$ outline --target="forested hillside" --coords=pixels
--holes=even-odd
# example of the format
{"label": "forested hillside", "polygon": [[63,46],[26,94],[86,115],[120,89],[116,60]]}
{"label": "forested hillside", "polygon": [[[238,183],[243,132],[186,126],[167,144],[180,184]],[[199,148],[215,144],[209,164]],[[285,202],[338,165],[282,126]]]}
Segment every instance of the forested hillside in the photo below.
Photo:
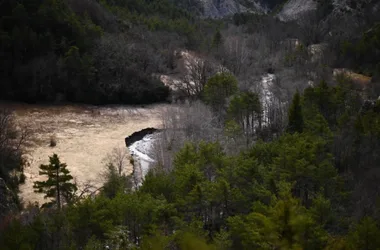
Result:
{"label": "forested hillside", "polygon": [[156,79],[152,77],[152,73],[166,72],[172,67],[171,62],[174,47],[192,47],[201,42],[198,38],[200,33],[196,29],[194,18],[189,13],[178,8],[168,1],[79,1],[63,0],[53,1],[3,1],[0,8],[1,54],[1,98],[31,102],[45,102],[62,101],[96,103],[146,103],[164,101],[169,91]]}
{"label": "forested hillside", "polygon": [[[76,102],[97,104],[120,103],[136,104],[167,101],[169,96],[188,102],[172,105],[162,115],[162,127],[151,153],[155,160],[140,187],[134,174],[126,176],[122,170],[124,161],[128,160],[136,168],[135,158],[114,158],[104,164],[105,184],[92,192],[90,186],[80,187],[57,151],[39,167],[41,180],[34,182],[33,190],[47,197],[45,204],[23,204],[17,197],[18,186],[26,179],[23,173],[27,133],[14,123],[12,112],[0,112],[0,182],[0,192],[5,188],[10,195],[0,201],[0,250],[20,249],[59,250],[84,249],[179,249],[348,250],[380,250],[380,154],[380,25],[380,6],[378,1],[346,1],[344,6],[337,6],[336,1],[317,1],[315,10],[311,10],[288,22],[280,21],[273,13],[266,15],[239,13],[217,20],[201,18],[202,5],[191,5],[192,1],[108,0],[24,0],[0,2],[1,54],[0,98],[15,101],[40,102]],[[165,86],[161,76],[172,79],[175,85]],[[267,1],[272,9],[281,1]],[[51,148],[57,142],[50,140]]]}
{"label": "forested hillside", "polygon": [[[341,16],[330,15],[332,3],[320,2],[317,12],[305,13],[297,23],[281,23],[265,15],[235,14],[234,23],[238,25],[244,24],[243,28],[238,29],[229,25],[224,21],[202,20],[196,16],[202,6],[192,2],[191,6],[185,1],[174,2],[166,1],[107,1],[83,0],[79,1],[65,0],[47,1],[4,1],[1,6],[0,28],[1,32],[1,81],[0,98],[33,102],[79,102],[99,104],[110,103],[147,103],[167,100],[169,90],[154,76],[162,74],[171,74],[176,68],[175,52],[179,49],[190,49],[215,58],[223,63],[241,64],[249,69],[253,63],[255,69],[261,66],[268,67],[279,62],[271,51],[280,52],[279,43],[288,38],[297,38],[308,44],[328,42],[331,49],[329,53],[329,66],[347,66],[372,75],[376,70],[378,25],[373,26],[378,19],[376,7],[364,9],[361,13],[352,12]],[[218,28],[222,30],[226,44],[222,49],[213,49],[213,36]],[[254,43],[264,47],[256,63],[252,56],[240,56],[235,53],[249,54],[252,49],[248,45]],[[269,1],[261,4],[275,7],[279,2]],[[232,51],[230,46],[237,42],[241,50]],[[352,25],[343,26],[347,18]],[[235,62],[243,58],[250,61]],[[253,34],[244,38],[243,33]],[[283,68],[283,64],[274,66]]]}

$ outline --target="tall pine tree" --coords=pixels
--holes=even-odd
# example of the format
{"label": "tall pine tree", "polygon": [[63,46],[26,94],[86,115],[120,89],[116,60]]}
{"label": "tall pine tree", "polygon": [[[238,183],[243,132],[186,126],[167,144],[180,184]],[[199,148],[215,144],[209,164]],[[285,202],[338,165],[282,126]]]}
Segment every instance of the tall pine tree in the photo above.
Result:
{"label": "tall pine tree", "polygon": [[65,163],[61,163],[56,153],[49,157],[49,165],[41,164],[39,174],[48,176],[48,179],[45,181],[35,181],[33,187],[37,193],[45,193],[44,198],[52,198],[51,202],[46,204],[57,204],[58,209],[62,208],[61,207],[61,201],[64,200],[68,202],[73,199],[73,194],[77,189],[76,185],[69,182],[74,178],[68,173],[70,173]]}
{"label": "tall pine tree", "polygon": [[220,45],[221,46],[223,42],[222,33],[221,35],[219,28],[214,35],[213,38],[212,43],[212,47],[218,49],[219,49]]}
{"label": "tall pine tree", "polygon": [[[261,115],[262,111],[259,97],[256,93],[248,92],[244,92],[236,95],[232,97],[228,110],[228,114],[230,118],[235,120],[240,126],[245,135],[247,147],[249,146],[250,140],[261,126]],[[257,126],[257,121],[259,125],[259,128]]]}
{"label": "tall pine tree", "polygon": [[296,132],[301,133],[303,132],[304,122],[301,103],[301,98],[299,93],[297,89],[297,91],[294,95],[292,103],[289,109],[289,116],[288,114],[289,119],[287,131],[290,133],[294,133]]}

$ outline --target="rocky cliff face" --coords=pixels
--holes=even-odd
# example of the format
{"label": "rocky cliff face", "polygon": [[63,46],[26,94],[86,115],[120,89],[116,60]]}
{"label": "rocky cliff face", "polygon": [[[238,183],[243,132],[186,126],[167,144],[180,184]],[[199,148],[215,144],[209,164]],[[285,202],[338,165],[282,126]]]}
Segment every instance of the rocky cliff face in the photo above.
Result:
{"label": "rocky cliff face", "polygon": [[[372,9],[373,12],[377,11],[380,7],[380,0],[330,0],[332,9],[331,13],[327,13],[331,16],[347,15],[345,14],[354,15],[358,15],[368,13],[368,10]],[[298,19],[298,17],[305,13],[309,11],[316,10],[318,5],[318,0],[287,0],[283,5],[279,12],[276,16],[283,21],[289,21]],[[324,4],[328,3],[328,0]]]}
{"label": "rocky cliff face", "polygon": [[283,21],[287,21],[294,20],[301,15],[309,11],[317,9],[317,5],[316,1],[312,0],[288,0],[283,6],[279,13],[277,15],[278,18]]}
{"label": "rocky cliff face", "polygon": [[197,0],[203,8],[203,16],[213,18],[221,18],[226,16],[230,16],[236,13],[243,13],[247,12],[261,14],[266,14],[277,8],[282,5],[283,5],[280,11],[277,15],[279,19],[284,21],[293,20],[297,18],[301,14],[308,11],[315,9],[317,4],[315,0]]}
{"label": "rocky cliff face", "polygon": [[236,13],[243,13],[247,12],[256,13],[267,13],[268,11],[265,5],[264,6],[260,0],[200,0],[203,8],[203,14],[205,17],[216,18],[222,18],[226,16],[230,16]]}

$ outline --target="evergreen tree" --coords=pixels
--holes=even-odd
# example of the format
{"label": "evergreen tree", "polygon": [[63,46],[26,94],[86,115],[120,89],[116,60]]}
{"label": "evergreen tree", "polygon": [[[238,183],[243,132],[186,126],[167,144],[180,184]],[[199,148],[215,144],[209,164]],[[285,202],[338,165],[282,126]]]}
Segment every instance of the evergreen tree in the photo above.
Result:
{"label": "evergreen tree", "polygon": [[287,129],[289,133],[293,133],[297,132],[301,133],[303,132],[304,122],[301,103],[301,98],[298,89],[293,98],[293,99],[292,103],[289,109],[289,120],[288,127]]}
{"label": "evergreen tree", "polygon": [[228,110],[228,114],[230,118],[237,122],[240,126],[245,135],[246,143],[248,147],[250,142],[250,138],[257,132],[257,125],[259,125],[259,130],[261,127],[261,115],[262,111],[259,97],[256,93],[248,92],[243,92],[245,93],[240,93],[232,97]]}
{"label": "evergreen tree", "polygon": [[379,249],[380,243],[380,230],[376,223],[374,219],[370,217],[365,217],[356,225],[355,229],[350,232],[348,236],[348,242],[352,250],[353,249],[358,249],[375,250]]}
{"label": "evergreen tree", "polygon": [[44,198],[52,198],[51,202],[43,205],[48,205],[56,203],[59,210],[61,207],[61,200],[65,199],[68,203],[73,198],[73,194],[77,189],[76,185],[69,182],[74,178],[68,173],[70,173],[65,163],[61,163],[56,153],[52,156],[49,157],[49,165],[41,164],[39,174],[48,176],[48,179],[45,181],[35,181],[33,187],[37,193],[45,193]]}
{"label": "evergreen tree", "polygon": [[216,113],[222,113],[225,109],[226,103],[226,99],[238,91],[238,82],[236,78],[232,74],[228,73],[218,73],[209,79],[204,89],[204,98],[207,104],[211,106]]}
{"label": "evergreen tree", "polygon": [[214,48],[219,49],[219,48],[222,43],[222,41],[223,39],[219,29],[218,29],[214,35],[213,37],[212,46]]}

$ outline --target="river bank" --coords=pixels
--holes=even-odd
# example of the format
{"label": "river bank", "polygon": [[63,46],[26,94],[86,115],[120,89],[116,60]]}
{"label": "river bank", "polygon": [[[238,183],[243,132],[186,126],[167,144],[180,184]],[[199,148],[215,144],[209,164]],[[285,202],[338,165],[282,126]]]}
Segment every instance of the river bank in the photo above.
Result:
{"label": "river bank", "polygon": [[149,170],[156,162],[154,155],[154,146],[156,141],[159,137],[161,132],[158,130],[149,132],[145,131],[145,135],[140,139],[135,141],[127,146],[131,155],[133,159],[133,177],[135,186],[139,187],[142,183],[146,174],[147,174]]}

